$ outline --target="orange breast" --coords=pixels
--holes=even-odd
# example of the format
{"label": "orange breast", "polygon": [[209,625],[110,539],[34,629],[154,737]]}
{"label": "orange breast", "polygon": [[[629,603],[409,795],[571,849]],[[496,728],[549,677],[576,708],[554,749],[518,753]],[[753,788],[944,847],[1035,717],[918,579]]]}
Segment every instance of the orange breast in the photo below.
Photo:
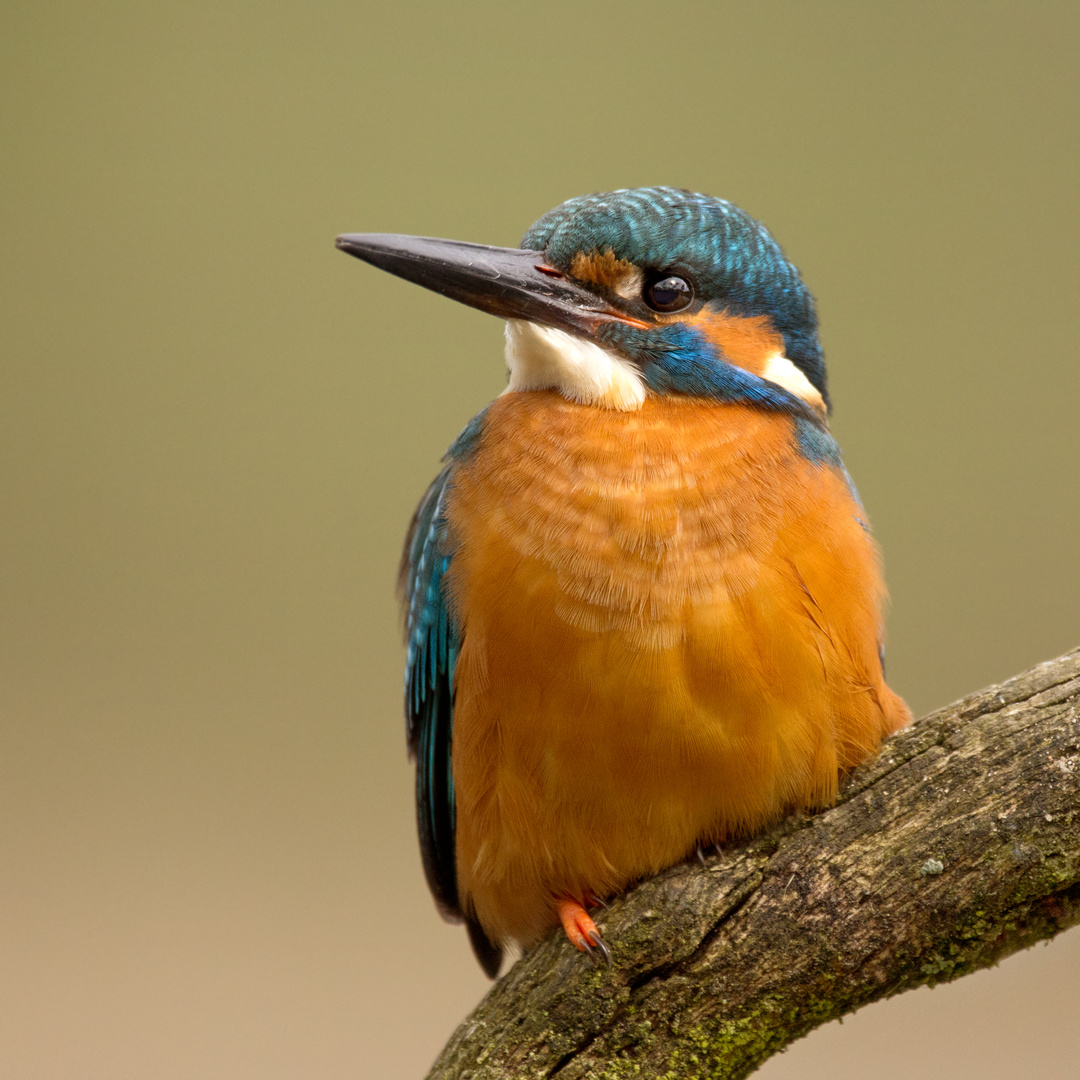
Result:
{"label": "orange breast", "polygon": [[457,470],[446,509],[456,548],[447,583],[463,640],[457,664],[453,754],[459,890],[493,940],[531,942],[554,922],[553,896],[607,895],[690,854],[697,845],[755,831],[795,807],[824,805],[835,797],[838,773],[870,754],[884,735],[910,719],[905,706],[884,684],[877,655],[883,590],[874,545],[856,518],[860,511],[842,475],[795,452],[792,419],[740,406],[652,396],[638,412],[621,413],[570,403],[555,392],[506,393],[489,408],[479,445]]}

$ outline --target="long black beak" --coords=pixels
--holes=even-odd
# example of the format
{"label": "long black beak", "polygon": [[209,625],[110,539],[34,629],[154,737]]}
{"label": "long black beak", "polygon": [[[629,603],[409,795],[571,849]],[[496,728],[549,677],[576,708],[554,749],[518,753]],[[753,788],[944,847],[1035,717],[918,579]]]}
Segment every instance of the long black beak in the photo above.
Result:
{"label": "long black beak", "polygon": [[506,319],[523,319],[584,335],[591,335],[600,323],[616,320],[637,323],[614,309],[600,297],[564,277],[561,271],[547,265],[542,252],[523,249],[493,247],[458,241],[393,234],[348,234],[337,237],[336,247],[379,268],[465,304]]}

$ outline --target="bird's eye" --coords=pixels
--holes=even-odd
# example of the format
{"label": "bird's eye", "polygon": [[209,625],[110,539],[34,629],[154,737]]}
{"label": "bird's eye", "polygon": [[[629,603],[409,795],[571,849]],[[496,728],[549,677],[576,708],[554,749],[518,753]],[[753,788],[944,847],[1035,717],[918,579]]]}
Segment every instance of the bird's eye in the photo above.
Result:
{"label": "bird's eye", "polygon": [[693,300],[693,288],[687,280],[677,275],[664,275],[654,278],[646,283],[643,293],[643,299],[648,306],[658,312],[669,313],[685,309]]}

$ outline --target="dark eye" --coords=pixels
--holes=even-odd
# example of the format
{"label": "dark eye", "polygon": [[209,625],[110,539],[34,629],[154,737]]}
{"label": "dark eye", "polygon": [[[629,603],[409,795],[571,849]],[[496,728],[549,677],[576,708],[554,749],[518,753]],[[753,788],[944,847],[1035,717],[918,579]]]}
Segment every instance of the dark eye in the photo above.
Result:
{"label": "dark eye", "polygon": [[646,304],[655,311],[666,313],[682,310],[690,304],[693,298],[693,288],[687,280],[677,275],[664,275],[649,281],[644,288],[643,297]]}

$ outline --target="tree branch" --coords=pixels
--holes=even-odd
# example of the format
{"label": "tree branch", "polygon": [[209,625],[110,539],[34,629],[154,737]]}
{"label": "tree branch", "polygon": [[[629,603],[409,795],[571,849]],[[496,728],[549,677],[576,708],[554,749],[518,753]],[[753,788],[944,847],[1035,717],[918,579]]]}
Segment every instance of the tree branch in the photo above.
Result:
{"label": "tree branch", "polygon": [[555,932],[516,964],[456,1031],[433,1068],[428,1080],[498,1080],[558,1077],[562,1080],[641,1077],[744,1077],[774,1053],[815,1027],[873,1001],[904,990],[960,977],[1080,922],[1080,648],[924,718],[886,742],[879,756],[852,775],[834,809],[790,818],[768,834],[706,860],[674,867],[616,900],[599,920],[614,957],[613,969],[594,969]]}

